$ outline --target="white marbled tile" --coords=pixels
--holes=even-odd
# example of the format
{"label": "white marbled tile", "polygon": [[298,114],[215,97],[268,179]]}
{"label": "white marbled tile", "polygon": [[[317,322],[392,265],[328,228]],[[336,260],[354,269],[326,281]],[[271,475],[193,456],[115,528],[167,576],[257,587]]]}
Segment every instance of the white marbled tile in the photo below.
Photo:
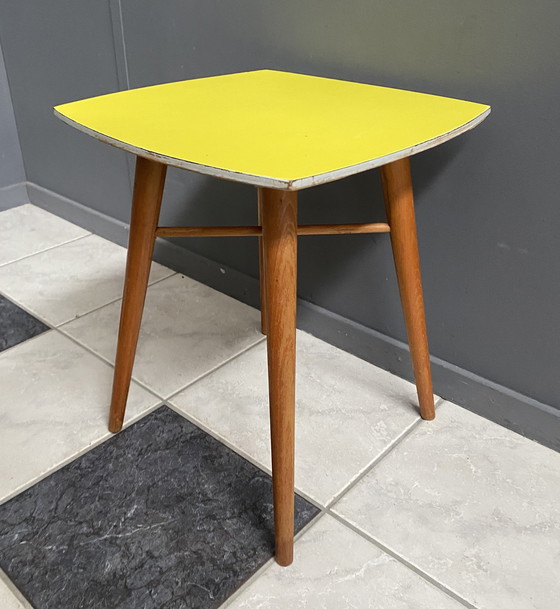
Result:
{"label": "white marbled tile", "polygon": [[266,570],[228,605],[228,609],[415,609],[461,609],[461,605],[418,575],[330,516],[325,515],[296,541],[294,561],[290,567],[281,567],[275,563]]}
{"label": "white marbled tile", "polygon": [[[47,322],[56,326],[87,313],[122,296],[126,258],[126,249],[94,235],[83,238],[60,246],[13,263],[0,268],[0,291]],[[153,262],[150,277],[152,282],[171,275],[173,271]]]}
{"label": "white marbled tile", "polygon": [[0,212],[0,266],[18,259],[73,240],[89,234],[89,232],[54,215],[30,204],[26,204],[15,208]]}
{"label": "white marbled tile", "polygon": [[[18,345],[0,355],[0,501],[7,499],[90,447],[111,435],[107,429],[112,378],[112,367],[58,332],[53,330]],[[129,395],[126,422],[130,423],[157,404],[159,400],[133,382]]]}
{"label": "white marbled tile", "polygon": [[560,454],[546,448],[450,403],[445,403],[439,408],[435,421],[423,424],[400,444],[345,496],[334,506],[334,511],[427,573],[479,609],[558,609],[560,599]]}
{"label": "white marbled tile", "polygon": [[[415,386],[303,332],[297,331],[296,487],[323,505],[327,504],[367,467],[381,453],[417,420]],[[262,465],[270,471],[270,454],[266,344],[262,343],[174,397],[170,403],[217,436]]]}
{"label": "white marbled tile", "polygon": [[[263,339],[260,329],[260,315],[257,310],[184,276],[176,275],[160,282],[148,289],[133,376],[164,398],[169,396],[248,347]],[[121,303],[119,301],[63,326],[61,330],[70,335],[108,360],[114,361]]]}

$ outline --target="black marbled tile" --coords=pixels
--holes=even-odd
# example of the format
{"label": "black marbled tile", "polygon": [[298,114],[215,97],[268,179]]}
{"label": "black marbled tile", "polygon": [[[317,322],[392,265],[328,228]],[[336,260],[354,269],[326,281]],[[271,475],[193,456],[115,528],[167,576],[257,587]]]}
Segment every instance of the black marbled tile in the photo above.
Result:
{"label": "black marbled tile", "polygon": [[31,315],[1,295],[0,296],[0,351],[1,351],[18,344],[49,329],[48,327]]}
{"label": "black marbled tile", "polygon": [[[36,609],[179,609],[188,608],[207,609],[217,607],[273,554],[273,533],[271,477],[168,408],[163,407],[19,495],[0,507],[0,565]],[[316,508],[298,496],[296,502],[296,526],[298,530],[319,512]]]}

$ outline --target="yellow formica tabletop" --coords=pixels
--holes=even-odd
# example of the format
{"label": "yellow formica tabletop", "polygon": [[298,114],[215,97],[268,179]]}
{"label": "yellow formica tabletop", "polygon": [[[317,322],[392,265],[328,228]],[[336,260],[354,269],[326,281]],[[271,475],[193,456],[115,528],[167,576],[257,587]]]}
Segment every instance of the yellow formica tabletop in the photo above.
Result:
{"label": "yellow formica tabletop", "polygon": [[297,190],[337,179],[389,163],[435,146],[474,127],[490,113],[489,106],[466,101],[390,88],[272,70],[261,70],[164,84],[110,94],[56,106],[55,113],[68,124],[103,141],[130,152],[193,171],[264,187]]}

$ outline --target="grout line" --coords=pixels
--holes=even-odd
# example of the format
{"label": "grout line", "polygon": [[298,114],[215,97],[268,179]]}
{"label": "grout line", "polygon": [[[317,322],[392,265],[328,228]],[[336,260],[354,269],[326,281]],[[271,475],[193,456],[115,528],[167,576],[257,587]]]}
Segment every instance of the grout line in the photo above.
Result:
{"label": "grout line", "polygon": [[[0,503],[4,503],[85,454],[111,438],[115,434],[104,434],[101,438],[66,459],[44,474],[36,478],[31,482],[5,498]],[[125,423],[123,430],[137,422],[163,406],[167,407],[191,422],[238,454],[238,450],[231,446],[221,438],[217,437],[209,430],[180,411],[173,405],[167,404],[165,400],[161,400],[135,418]],[[274,564],[274,557],[271,557],[220,606],[224,608],[229,605],[264,572]],[[308,531],[325,513],[325,508],[312,499],[297,491],[299,495],[305,499],[319,510],[318,514],[307,523],[294,537],[294,543]],[[258,343],[254,344],[231,358],[228,361],[255,347],[266,338],[263,337]],[[251,458],[247,459],[246,455],[240,454],[259,469],[263,471],[262,465],[257,463]],[[53,329],[82,347],[82,345],[56,328]],[[100,359],[105,362],[104,358],[94,353]],[[225,362],[216,368],[217,369],[228,362]],[[269,471],[263,470],[269,475]]]}
{"label": "grout line", "polygon": [[468,609],[479,609],[442,583],[375,538],[339,515],[327,508],[326,513],[351,530],[374,545],[382,551],[392,557],[400,563],[417,574],[429,583],[443,592]]}
{"label": "grout line", "polygon": [[[0,505],[2,505],[49,476],[82,456],[117,435],[106,430],[103,435],[86,446],[81,448],[70,456],[64,459],[45,472],[37,476],[14,491],[0,499]],[[135,417],[129,420],[125,420],[123,427],[124,430],[141,420],[165,404],[159,401],[150,406]]]}
{"label": "grout line", "polygon": [[[54,326],[46,320],[37,317],[36,313],[7,296],[2,295],[8,300],[37,319],[46,326],[48,330],[1,351],[0,352],[0,358],[6,353],[22,345],[38,339],[52,331],[56,332],[86,351],[112,368],[114,368],[114,363],[97,352],[71,335],[65,332],[62,328],[67,322],[58,326]],[[140,386],[140,387],[163,403],[165,399],[148,386],[134,378],[130,380]],[[164,279],[153,282],[158,283]],[[100,308],[108,305],[102,305]]]}
{"label": "grout line", "polygon": [[[17,307],[23,310],[27,313],[32,316],[50,329],[57,329],[52,323],[45,319],[41,317],[35,312],[30,309],[26,306],[22,304],[15,300],[13,296],[6,294],[0,290],[0,294],[7,300]],[[33,337],[25,341],[31,340],[37,337]]]}
{"label": "grout line", "polygon": [[[167,397],[161,395],[144,383],[133,377],[132,381],[134,382],[160,401],[149,413],[163,405],[165,405],[172,410],[215,439],[268,475],[272,475],[271,468],[259,462],[241,448],[232,443],[226,438],[196,418],[184,411],[171,401],[174,397],[240,356],[254,348],[266,340],[265,335],[259,340],[198,377]],[[355,478],[325,505],[322,504],[303,490],[296,488],[296,493],[323,513],[331,509],[334,505],[366,476],[374,467],[392,451],[424,421],[420,418],[415,421],[383,451]],[[114,363],[74,337],[66,333],[60,326],[56,327],[49,326],[50,329],[57,332],[114,369]],[[23,343],[19,343],[3,351],[2,354],[7,352]],[[45,332],[25,341],[26,343],[42,336]],[[436,402],[436,407],[446,400],[439,398]]]}
{"label": "grout line", "polygon": [[[262,336],[258,340],[202,374],[167,396],[159,393],[144,382],[133,376],[132,380],[139,386],[190,422],[269,475],[272,469],[257,461],[250,455],[214,430],[196,418],[186,413],[172,402],[175,397],[237,358],[266,341],[266,336]],[[329,509],[357,484],[386,456],[403,440],[415,430],[422,422],[420,418],[414,422],[383,451],[355,478],[332,499],[325,506],[301,489],[296,488],[296,492],[303,498],[316,507],[321,510]],[[55,326],[45,321],[45,325],[51,329],[56,331],[106,364],[114,368],[114,362],[99,353],[64,330],[65,325],[71,323],[71,321]],[[102,305],[93,311],[87,312],[84,316],[120,300],[120,298]],[[150,287],[173,276],[171,275],[152,282]],[[436,402],[436,407],[446,400],[439,398]],[[1,352],[4,353],[15,347],[19,346],[20,343]],[[40,337],[43,333],[24,342]],[[27,311],[31,314],[36,315],[33,311]]]}
{"label": "grout line", "polygon": [[87,234],[79,236],[46,248],[32,253],[24,255],[16,259],[8,261],[9,262],[0,263],[0,268],[6,267],[17,262],[33,257],[63,246],[85,238],[89,237],[93,235],[93,233],[89,232]]}
{"label": "grout line", "polygon": [[[173,398],[183,391],[192,386],[230,362],[266,341],[266,336],[264,336],[256,342],[204,374],[170,396],[165,398],[166,406],[218,441],[262,471],[272,477],[271,468],[258,461],[248,453],[236,445],[203,422],[187,412],[182,410],[180,406],[172,402]],[[295,492],[300,496],[322,512],[327,508],[312,497],[305,492],[296,487]]]}
{"label": "grout line", "polygon": [[261,336],[253,343],[245,347],[241,350],[200,375],[183,386],[181,388],[166,396],[162,399],[169,400],[175,398],[178,394],[197,383],[216,371],[257,346],[266,340],[266,336]]}
{"label": "grout line", "polygon": [[[66,333],[58,327],[55,327],[54,330],[92,355],[104,363],[114,369],[114,363],[78,340],[71,335]],[[140,386],[140,387],[163,403],[166,400],[163,398],[152,389],[147,386],[143,383],[138,381],[136,378],[132,377],[130,381]]]}
{"label": "grout line", "polygon": [[[55,325],[40,313],[30,308],[25,304],[19,301],[12,295],[9,295],[0,288],[0,294],[17,306],[31,315],[48,327],[52,329],[59,329],[66,325],[71,323],[76,320],[80,319],[105,307],[122,300],[122,295],[116,298],[78,315],[74,318],[65,320]],[[173,272],[170,274],[153,281],[148,284],[148,289],[160,283],[177,275],[179,273]]]}
{"label": "grout line", "polygon": [[7,299],[15,305],[26,312],[45,325],[51,329],[57,328],[49,321],[36,312],[31,309],[27,306],[17,300],[12,296],[7,294],[0,289],[0,293],[3,297]]}
{"label": "grout line", "polygon": [[[225,442],[196,421],[192,420],[172,405],[167,403],[168,399],[156,393],[152,388],[134,378],[131,380],[157,400],[155,404],[135,418],[125,423],[123,429],[135,423],[164,405],[176,412],[235,452],[239,454],[238,450],[227,442]],[[59,463],[47,472],[35,478],[31,481],[5,497],[0,499],[0,505],[6,502],[81,456],[111,438],[113,434],[104,434],[103,436]],[[98,353],[61,329],[64,323],[57,327],[45,320],[44,323],[49,330],[0,352],[0,356],[14,348],[39,338],[50,331],[56,332],[110,367],[114,369],[114,364]],[[244,353],[255,347],[267,338],[263,336],[257,341],[200,376],[171,395],[175,396],[186,388],[202,379]],[[247,460],[262,471],[263,469],[261,465],[241,454]],[[322,509],[316,502],[310,501],[315,507]],[[20,307],[35,316],[36,314],[24,307]],[[11,298],[6,298],[14,304],[20,305]],[[158,283],[169,277],[165,277],[153,283]]]}
{"label": "grout line", "polygon": [[[214,430],[191,415],[181,410],[174,404],[166,401],[165,405],[176,413],[180,415],[188,421],[250,463],[266,474],[272,476],[271,469],[258,461],[253,457],[237,446],[233,444],[226,438],[220,435]],[[324,505],[320,504],[316,499],[310,496],[305,492],[296,487],[295,492],[302,498],[322,512],[326,509]]]}
{"label": "grout line", "polygon": [[49,332],[55,330],[51,327],[47,325],[47,330],[44,331],[36,335],[29,338],[25,339],[20,342],[0,351],[0,358],[6,354],[17,348],[36,340],[49,333]]}
{"label": "grout line", "polygon": [[203,423],[199,421],[191,415],[183,411],[173,403],[166,401],[166,406],[185,419],[222,444],[265,473],[271,475],[270,469],[257,461],[250,455],[241,450],[229,441],[218,434],[213,430]]}
{"label": "grout line", "polygon": [[[48,330],[37,335],[27,339],[0,352],[0,357],[15,348],[31,342],[42,337],[52,331],[58,333],[100,360],[104,363],[114,368],[114,364],[95,351],[80,342],[72,336],[68,334],[61,329],[62,324],[59,326],[53,326],[49,321],[42,319],[38,320],[49,329]],[[26,312],[35,317],[37,314],[26,307],[21,305],[8,296],[3,296],[8,300]],[[137,383],[136,379],[131,379],[136,383],[146,390],[152,395],[162,401],[162,397],[158,395],[141,383]]]}
{"label": "grout line", "polygon": [[[249,350],[262,342],[265,338],[263,337],[256,342],[250,345],[213,368],[203,373],[183,386],[179,389],[168,395],[164,395],[157,393],[157,391],[133,375],[132,380],[151,394],[166,403],[178,394],[230,362],[237,357],[245,353]],[[70,340],[94,355],[105,363],[114,368],[115,362],[99,353],[92,347],[87,344],[82,342],[78,339],[63,329],[63,325],[51,328],[57,331]],[[183,412],[176,410],[180,415],[185,416]]]}
{"label": "grout line", "polygon": [[[295,487],[295,493],[319,510],[321,515],[325,513],[326,507],[323,505],[316,499],[312,497],[305,492]],[[271,478],[273,473],[270,472]]]}
{"label": "grout line", "polygon": [[[239,596],[257,580],[268,570],[275,564],[274,555],[260,568],[252,575],[233,593],[220,605],[219,609],[225,609],[231,605]],[[294,535],[294,544],[304,535],[306,534],[308,530],[317,524],[324,514],[322,510],[320,513],[313,518],[299,531]]]}
{"label": "grout line", "polygon": [[[183,410],[177,405],[172,402],[172,398],[176,397],[178,393],[189,387],[242,354],[255,347],[267,338],[263,336],[263,339],[204,375],[166,399],[166,405],[175,412],[182,416],[194,425],[267,474],[272,476],[271,468],[258,461],[251,455],[240,447],[233,443],[227,438],[191,414]],[[331,508],[347,493],[363,479],[375,466],[391,452],[418,427],[423,423],[423,419],[419,418],[407,428],[372,461],[366,467],[361,473],[349,483],[332,499],[325,506],[305,491],[296,487],[295,492],[323,513]],[[445,399],[438,397],[435,404],[436,409]]]}
{"label": "grout line", "polygon": [[225,609],[231,605],[234,601],[262,575],[269,569],[273,566],[274,562],[274,557],[271,557],[234,591],[219,607],[219,609]]}
{"label": "grout line", "polygon": [[323,507],[318,514],[314,517],[299,531],[294,535],[294,543],[296,542],[307,533],[307,531],[317,524],[321,518],[322,519],[326,512]]}
{"label": "grout line", "polygon": [[400,443],[404,439],[414,432],[414,430],[421,425],[422,419],[419,418],[411,424],[380,453],[352,480],[333,498],[329,502],[325,508],[328,510],[365,478],[375,466],[393,451]]}
{"label": "grout line", "polygon": [[[355,478],[342,489],[327,505],[325,509],[328,510],[332,509],[334,505],[355,487],[362,480],[386,457],[418,428],[425,422],[420,417],[415,421],[398,436]],[[436,410],[445,400],[439,396],[435,403]]]}
{"label": "grout line", "polygon": [[[239,447],[232,443],[226,438],[220,435],[214,430],[191,415],[181,410],[175,404],[166,402],[166,406],[212,437],[219,442],[256,467],[267,475],[272,476],[271,468],[258,461],[248,453]],[[309,495],[304,491],[295,486],[295,493],[322,512],[327,508],[317,500]]]}
{"label": "grout line", "polygon": [[3,293],[2,293],[0,289],[0,294],[7,300],[17,307],[24,311],[33,317],[49,329],[36,335],[32,337],[26,339],[21,342],[1,351],[0,353],[0,357],[15,348],[31,342],[45,335],[50,331],[58,329],[45,319],[41,318],[34,312],[28,308],[15,301],[14,298]]}
{"label": "grout line", "polygon": [[0,569],[0,582],[4,583],[10,594],[19,602],[23,609],[33,609],[33,608],[29,601],[25,598],[21,592],[14,583],[2,569]]}
{"label": "grout line", "polygon": [[[59,328],[65,325],[69,324],[78,319],[80,319],[105,307],[116,303],[122,300],[122,295],[119,296],[92,309],[80,314],[75,317],[71,319],[66,320],[52,327]],[[175,272],[171,272],[170,274],[158,279],[152,281],[148,283],[147,289],[151,288],[154,285],[156,285],[178,274]],[[124,276],[123,278],[123,285],[124,283]]]}
{"label": "grout line", "polygon": [[[134,377],[130,379],[161,402],[154,408],[149,410],[149,413],[161,406],[165,405],[215,439],[268,475],[272,475],[271,469],[255,459],[243,450],[191,415],[187,414],[171,401],[179,394],[218,370],[240,356],[267,340],[265,335],[258,340],[188,383],[168,396],[163,396],[141,381]],[[299,495],[323,513],[328,510],[364,478],[372,469],[424,421],[420,418],[414,422],[383,451],[355,478],[332,499],[325,506],[302,490],[297,488],[295,490]],[[43,323],[51,330],[55,331],[114,369],[114,362],[113,362],[62,329],[68,322],[54,326],[45,320]],[[27,343],[40,337],[48,332],[44,332],[23,342]],[[173,276],[171,275],[154,281],[149,287]],[[23,343],[18,343],[0,353],[2,355]],[[436,402],[436,408],[446,400],[439,398]],[[120,298],[97,308],[97,310],[120,300]],[[19,307],[18,303],[7,297],[11,301]],[[25,310],[35,316],[33,311]],[[88,315],[91,311],[83,315]]]}

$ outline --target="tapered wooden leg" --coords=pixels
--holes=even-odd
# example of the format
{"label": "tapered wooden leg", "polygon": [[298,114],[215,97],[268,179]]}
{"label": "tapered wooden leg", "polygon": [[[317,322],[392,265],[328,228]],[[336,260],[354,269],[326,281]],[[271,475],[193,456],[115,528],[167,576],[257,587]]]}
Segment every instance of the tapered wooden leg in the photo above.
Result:
{"label": "tapered wooden leg", "polygon": [[270,189],[262,189],[262,221],[264,244],[268,338],[267,336],[273,484],[275,528],[276,560],[282,566],[289,565],[293,559],[294,513],[294,434],[295,412],[295,356],[296,322],[297,228],[297,193]]}
{"label": "tapered wooden leg", "polygon": [[166,173],[166,165],[140,157],[137,157],[136,168],[125,279],[114,375],[109,426],[110,432],[118,432],[122,427],[143,310],[149,275]]}
{"label": "tapered wooden leg", "polygon": [[393,253],[410,348],[421,414],[423,419],[432,420],[435,416],[433,393],[421,279],[413,196],[409,159],[405,158],[381,167],[381,174]]}
{"label": "tapered wooden leg", "polygon": [[[261,319],[261,332],[266,335],[267,333],[267,316],[266,293],[266,272],[264,254],[264,241],[263,237],[258,237],[259,257],[259,267],[260,289]],[[262,228],[262,213],[263,197],[262,188],[258,188],[258,223]]]}

